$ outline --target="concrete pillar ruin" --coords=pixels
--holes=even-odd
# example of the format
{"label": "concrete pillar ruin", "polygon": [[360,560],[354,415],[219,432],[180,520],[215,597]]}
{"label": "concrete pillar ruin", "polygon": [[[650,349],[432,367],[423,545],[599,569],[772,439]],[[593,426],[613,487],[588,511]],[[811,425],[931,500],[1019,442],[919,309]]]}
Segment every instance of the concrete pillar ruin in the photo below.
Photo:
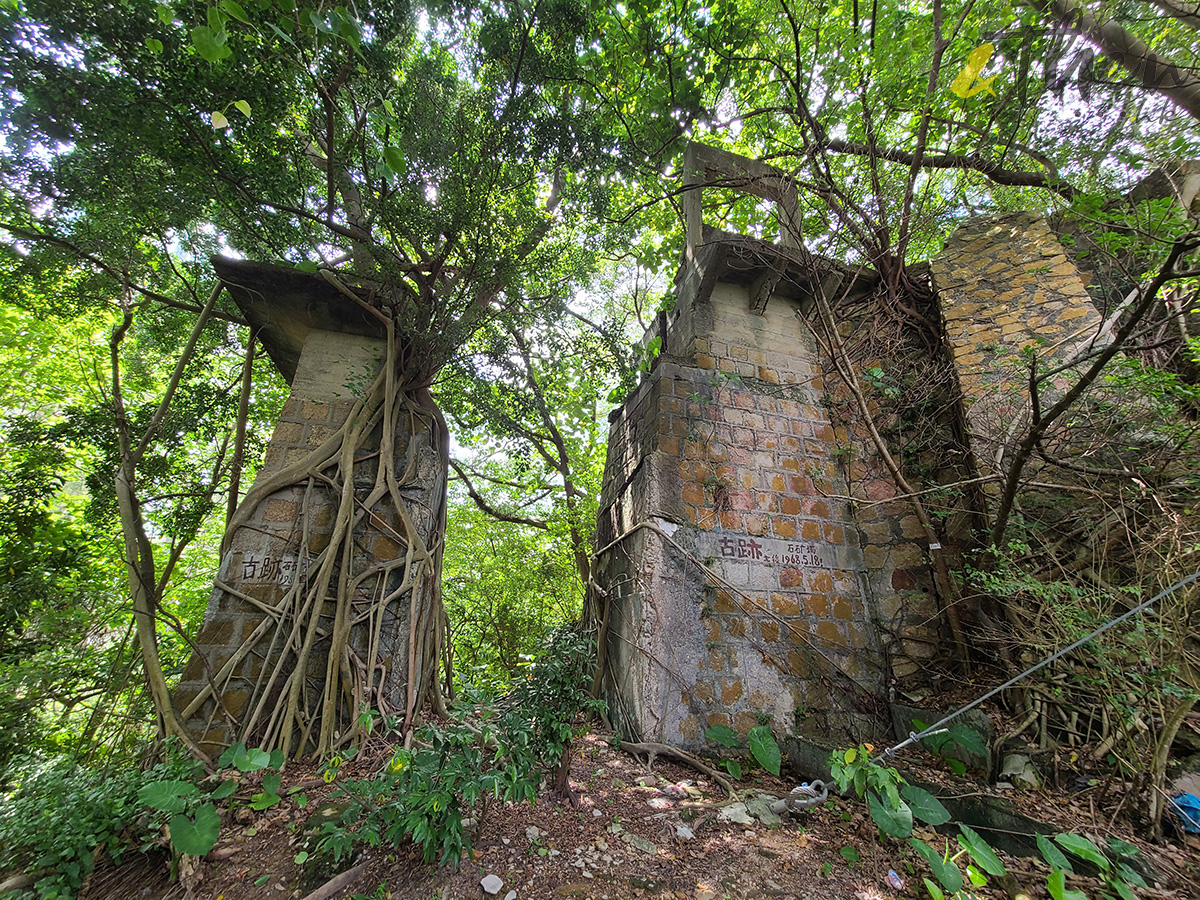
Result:
{"label": "concrete pillar ruin", "polygon": [[[289,636],[274,628],[278,611],[307,588],[314,558],[328,544],[337,498],[314,467],[312,488],[306,491],[307,477],[268,496],[234,535],[222,559],[194,653],[173,695],[177,713],[205,750],[218,751],[248,730],[251,736],[267,723],[247,721],[260,697],[279,695],[282,679],[268,680]],[[290,382],[290,393],[274,429],[256,485],[309,458],[346,423],[360,395],[377,373],[387,350],[378,322],[320,279],[287,267],[217,259],[217,270],[283,376]],[[406,599],[388,608],[374,681],[389,706],[403,710],[407,665]],[[380,561],[395,559],[404,553],[403,529],[395,511],[382,503],[355,529],[354,573],[363,572]],[[413,475],[406,490],[413,495],[417,532],[429,535],[438,498],[421,496],[432,485],[440,485],[440,459],[428,430],[416,430]],[[317,697],[325,678],[327,654],[317,640],[306,673],[306,688]],[[382,586],[370,577],[359,584],[355,608],[366,611]],[[377,467],[368,454],[355,469],[355,484],[370,489]],[[360,622],[350,638],[358,663],[367,658],[366,628]],[[398,433],[395,451],[401,473],[409,446],[409,433]],[[367,444],[378,448],[380,426]],[[220,707],[214,703],[212,688],[220,694]]]}
{"label": "concrete pillar ruin", "polygon": [[[697,187],[686,200],[689,239],[671,311],[660,316],[654,332],[662,349],[649,375],[612,416],[598,531],[597,578],[605,594],[604,685],[614,725],[632,737],[701,750],[708,727],[725,724],[742,734],[768,719],[778,736],[794,734],[844,743],[888,729],[887,687],[896,669],[912,674],[938,645],[928,560],[920,527],[889,478],[856,459],[870,454],[861,438],[831,419],[829,403],[833,374],[809,328],[816,289],[853,301],[870,296],[878,277],[810,255],[794,239],[781,246],[703,226]],[[795,195],[774,188],[788,182],[779,171],[726,154],[692,149],[688,160],[723,185],[755,181],[757,194],[784,204],[784,217]]]}

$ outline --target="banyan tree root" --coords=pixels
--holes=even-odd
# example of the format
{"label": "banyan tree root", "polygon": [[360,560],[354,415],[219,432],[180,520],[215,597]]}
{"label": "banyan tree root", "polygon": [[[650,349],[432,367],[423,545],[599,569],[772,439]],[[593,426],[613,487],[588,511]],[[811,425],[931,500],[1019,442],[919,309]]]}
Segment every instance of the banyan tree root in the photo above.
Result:
{"label": "banyan tree root", "polygon": [[[185,721],[215,692],[226,691],[244,659],[253,652],[267,659],[249,695],[236,737],[250,745],[283,749],[285,756],[328,755],[365,730],[360,717],[367,710],[403,709],[403,729],[409,735],[422,707],[443,708],[439,672],[446,645],[440,574],[445,529],[448,443],[445,421],[427,388],[402,384],[408,362],[390,334],[384,368],[356,401],[341,428],[301,460],[254,485],[230,520],[223,548],[268,497],[288,490],[300,497],[298,576],[274,607],[229,590],[261,609],[264,619],[183,713]],[[365,553],[361,538],[368,528],[387,537],[400,550],[395,559],[376,559]],[[320,510],[330,518],[321,524],[318,543],[315,515]]]}
{"label": "banyan tree root", "polygon": [[656,756],[664,756],[685,764],[713,780],[726,791],[730,799],[736,799],[736,793],[729,779],[694,755],[683,750],[666,744],[654,742],[629,742],[612,740],[610,746],[634,756],[647,756],[647,765],[652,765]]}
{"label": "banyan tree root", "polygon": [[339,892],[353,884],[366,870],[369,864],[370,859],[364,859],[352,868],[335,876],[327,882],[305,897],[304,900],[329,900],[337,896]]}

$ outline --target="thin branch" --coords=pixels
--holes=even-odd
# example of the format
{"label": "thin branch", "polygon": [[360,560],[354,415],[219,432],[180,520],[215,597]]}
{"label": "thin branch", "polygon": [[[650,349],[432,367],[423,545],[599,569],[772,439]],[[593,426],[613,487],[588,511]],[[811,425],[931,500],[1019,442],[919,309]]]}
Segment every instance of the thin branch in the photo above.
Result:
{"label": "thin branch", "polygon": [[463,467],[457,461],[450,459],[450,465],[461,479],[466,488],[468,494],[482,512],[499,521],[547,530],[549,526],[545,521],[528,518],[502,512],[489,504],[485,498],[477,492]]}
{"label": "thin branch", "polygon": [[1028,431],[1017,448],[1006,476],[991,535],[992,547],[1000,547],[1014,503],[1024,468],[1052,424],[1068,410],[1099,376],[1111,358],[1124,347],[1129,337],[1154,301],[1163,285],[1182,276],[1174,270],[1176,263],[1186,254],[1200,247],[1200,235],[1191,233],[1175,241],[1164,263],[1145,290],[1140,302],[1114,336],[1112,341],[1073,385]]}
{"label": "thin branch", "polygon": [[[125,274],[66,239],[49,233],[16,225],[10,222],[0,222],[0,229],[7,231],[19,239],[52,245],[68,251],[80,259],[95,267],[124,286],[128,287],[143,297],[169,307],[195,313],[202,313],[202,307],[179,301],[137,283],[129,282]],[[247,321],[237,316],[215,309],[210,312],[210,316],[239,325],[248,325]]]}

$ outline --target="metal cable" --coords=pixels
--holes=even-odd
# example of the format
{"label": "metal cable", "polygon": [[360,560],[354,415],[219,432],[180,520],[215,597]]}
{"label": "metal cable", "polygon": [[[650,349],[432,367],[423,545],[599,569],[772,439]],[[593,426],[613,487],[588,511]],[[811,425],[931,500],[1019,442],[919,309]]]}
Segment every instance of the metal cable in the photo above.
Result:
{"label": "metal cable", "polygon": [[1114,626],[1145,610],[1157,602],[1200,578],[1199,570],[1151,598],[1112,619],[1082,638],[1062,649],[970,703],[951,713],[919,733],[911,732],[905,740],[898,744],[882,751],[875,759],[886,756],[892,758],[901,750],[925,737],[943,730],[944,725],[964,713],[978,706],[1017,683],[1026,677],[1068,654]]}

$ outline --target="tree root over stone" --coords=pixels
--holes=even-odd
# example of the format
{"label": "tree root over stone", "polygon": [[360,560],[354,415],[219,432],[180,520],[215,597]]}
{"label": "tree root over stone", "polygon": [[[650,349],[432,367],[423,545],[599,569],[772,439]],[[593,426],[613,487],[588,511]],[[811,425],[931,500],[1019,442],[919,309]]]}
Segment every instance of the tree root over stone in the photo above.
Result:
{"label": "tree root over stone", "polygon": [[613,739],[608,742],[613,748],[635,756],[647,756],[647,766],[652,765],[656,756],[668,757],[687,765],[718,783],[727,793],[730,799],[736,799],[737,795],[732,783],[729,779],[694,755],[678,748],[666,744],[654,742],[630,742]]}
{"label": "tree root over stone", "polygon": [[[248,525],[258,505],[282,490],[299,495],[300,574],[279,601],[270,607],[220,584],[224,590],[258,607],[265,617],[180,716],[186,722],[208,697],[227,690],[236,668],[251,652],[268,660],[251,691],[245,713],[235,730],[236,739],[267,749],[279,747],[287,758],[311,751],[314,757],[329,755],[367,732],[359,716],[366,710],[401,715],[407,743],[424,706],[445,713],[438,663],[446,653],[446,616],[440,589],[449,440],[443,416],[426,387],[408,381],[416,365],[391,328],[382,369],[356,400],[343,425],[305,457],[255,484],[228,523],[222,556],[237,529]],[[367,559],[358,540],[368,525],[380,531],[400,549],[394,559]],[[394,673],[385,664],[385,634],[399,623],[403,636],[392,638]],[[421,465],[421,454],[437,456],[436,473]],[[319,527],[322,546],[317,550],[316,516],[330,515],[330,522]]]}

